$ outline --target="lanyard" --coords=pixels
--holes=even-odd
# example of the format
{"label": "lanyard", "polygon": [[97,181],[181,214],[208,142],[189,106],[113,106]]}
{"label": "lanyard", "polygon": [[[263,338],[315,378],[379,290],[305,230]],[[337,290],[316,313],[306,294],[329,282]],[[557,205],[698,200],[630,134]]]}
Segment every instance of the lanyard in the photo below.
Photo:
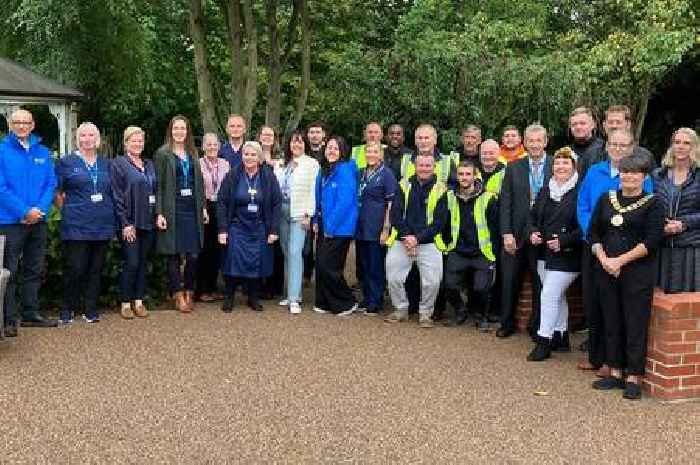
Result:
{"label": "lanyard", "polygon": [[535,198],[541,189],[543,185],[544,175],[544,160],[539,163],[539,169],[536,169],[536,162],[533,162],[530,167],[529,181],[530,185],[531,195],[531,200],[533,203]]}
{"label": "lanyard", "polygon": [[248,186],[248,193],[250,196],[250,202],[253,203],[255,202],[255,196],[257,193],[258,180],[259,178],[257,172],[253,177],[253,184],[252,186],[247,174],[244,173],[244,175],[246,182]]}
{"label": "lanyard", "polygon": [[97,158],[92,165],[88,164],[87,160],[80,153],[80,157],[84,164],[90,178],[91,178],[93,186],[93,193],[97,194],[97,186],[99,178],[98,163]]}
{"label": "lanyard", "polygon": [[359,197],[362,197],[365,189],[372,181],[375,178],[384,170],[384,166],[382,163],[379,168],[375,168],[368,176],[368,169],[365,169],[363,176],[360,182],[359,191]]}
{"label": "lanyard", "polygon": [[188,187],[188,178],[190,166],[190,159],[186,152],[184,158],[181,158],[178,156],[182,168],[183,174],[183,184],[182,188],[185,189]]}

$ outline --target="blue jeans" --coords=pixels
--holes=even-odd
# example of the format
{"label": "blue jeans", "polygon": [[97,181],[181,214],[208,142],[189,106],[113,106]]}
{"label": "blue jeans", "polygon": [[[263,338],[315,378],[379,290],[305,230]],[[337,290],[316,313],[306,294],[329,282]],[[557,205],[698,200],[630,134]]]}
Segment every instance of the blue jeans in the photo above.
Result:
{"label": "blue jeans", "polygon": [[[33,317],[39,313],[39,292],[44,265],[47,243],[47,225],[44,221],[32,225],[16,224],[0,225],[0,235],[6,236],[4,259],[4,266],[11,274],[7,285],[5,299],[5,325],[17,325],[20,316]],[[21,285],[22,291],[22,307],[18,310],[17,303],[17,285]]]}
{"label": "blue jeans", "polygon": [[130,243],[124,240],[121,241],[122,245],[123,258],[122,271],[120,279],[120,301],[124,303],[143,299],[146,291],[146,277],[147,257],[155,242],[156,233],[151,230],[136,229],[136,240]]}
{"label": "blue jeans", "polygon": [[303,250],[307,231],[303,229],[301,222],[291,219],[289,215],[289,202],[282,202],[281,217],[279,232],[280,234],[280,244],[285,258],[284,265],[287,287],[287,298],[290,302],[300,302],[301,298],[303,271]]}

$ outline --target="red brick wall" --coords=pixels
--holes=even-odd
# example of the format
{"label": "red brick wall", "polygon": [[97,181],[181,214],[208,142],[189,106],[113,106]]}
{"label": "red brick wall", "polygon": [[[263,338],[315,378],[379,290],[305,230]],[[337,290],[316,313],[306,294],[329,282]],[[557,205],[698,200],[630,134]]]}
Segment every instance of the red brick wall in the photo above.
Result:
{"label": "red brick wall", "polygon": [[665,400],[690,399],[700,399],[700,293],[665,294],[657,289],[654,296],[654,305],[649,330],[648,351],[645,377],[643,386],[650,395]]}
{"label": "red brick wall", "polygon": [[[530,318],[532,307],[532,285],[531,276],[528,271],[525,275],[516,311],[515,318],[516,329],[520,332],[525,332]],[[578,329],[584,327],[585,319],[583,311],[582,294],[580,283],[580,277],[569,287],[567,294],[567,299],[569,306],[569,323],[568,327],[571,329]]]}

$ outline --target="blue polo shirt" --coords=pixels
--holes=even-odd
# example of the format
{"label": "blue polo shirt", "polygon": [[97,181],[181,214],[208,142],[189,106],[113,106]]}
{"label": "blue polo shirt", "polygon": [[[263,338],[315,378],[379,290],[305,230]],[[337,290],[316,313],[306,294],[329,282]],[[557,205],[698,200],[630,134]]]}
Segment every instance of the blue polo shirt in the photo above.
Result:
{"label": "blue polo shirt", "polygon": [[378,241],[383,227],[387,203],[392,201],[398,189],[398,183],[391,169],[382,163],[380,167],[373,173],[368,175],[367,168],[363,169],[360,175],[358,194],[359,212],[355,238],[359,240],[370,241]]}
{"label": "blue polo shirt", "polygon": [[243,145],[242,143],[238,150],[235,150],[229,142],[225,142],[221,147],[218,154],[219,158],[222,158],[229,162],[230,170],[234,172],[241,166],[242,160],[242,149]]}
{"label": "blue polo shirt", "polygon": [[114,235],[116,227],[114,205],[111,184],[110,161],[98,155],[94,165],[89,166],[79,154],[75,153],[59,159],[56,166],[56,174],[58,182],[58,189],[65,194],[61,215],[60,233],[63,240],[110,240]]}

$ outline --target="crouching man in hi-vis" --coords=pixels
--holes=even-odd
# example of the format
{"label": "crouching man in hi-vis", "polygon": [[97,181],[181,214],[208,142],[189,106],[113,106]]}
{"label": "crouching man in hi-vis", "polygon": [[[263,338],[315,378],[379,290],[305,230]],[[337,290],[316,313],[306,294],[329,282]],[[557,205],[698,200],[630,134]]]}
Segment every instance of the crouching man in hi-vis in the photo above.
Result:
{"label": "crouching man in hi-vis", "polygon": [[395,310],[385,321],[394,323],[408,320],[408,301],[404,284],[413,263],[417,263],[420,275],[421,297],[419,308],[419,323],[421,327],[428,328],[433,327],[432,316],[443,273],[443,262],[442,255],[435,243],[435,237],[443,228],[447,219],[446,188],[445,184],[438,182],[434,172],[435,161],[432,155],[420,155],[416,156],[416,174],[407,180],[403,180],[400,184],[402,192],[395,196],[390,215],[392,231],[387,243],[389,247],[386,259],[386,271],[390,296]]}
{"label": "crouching man in hi-vis", "polygon": [[469,310],[478,322],[479,330],[488,331],[488,318],[491,308],[490,290],[495,281],[496,264],[496,253],[492,238],[497,236],[498,215],[496,194],[484,190],[481,180],[477,178],[478,170],[471,160],[461,161],[457,171],[458,186],[447,194],[447,202],[449,213],[449,222],[435,240],[439,249],[448,255],[444,272],[446,298],[454,309],[454,317],[449,324],[455,326],[463,324],[468,316],[466,307],[462,299],[461,292],[464,283],[468,283],[469,292],[468,296]]}

